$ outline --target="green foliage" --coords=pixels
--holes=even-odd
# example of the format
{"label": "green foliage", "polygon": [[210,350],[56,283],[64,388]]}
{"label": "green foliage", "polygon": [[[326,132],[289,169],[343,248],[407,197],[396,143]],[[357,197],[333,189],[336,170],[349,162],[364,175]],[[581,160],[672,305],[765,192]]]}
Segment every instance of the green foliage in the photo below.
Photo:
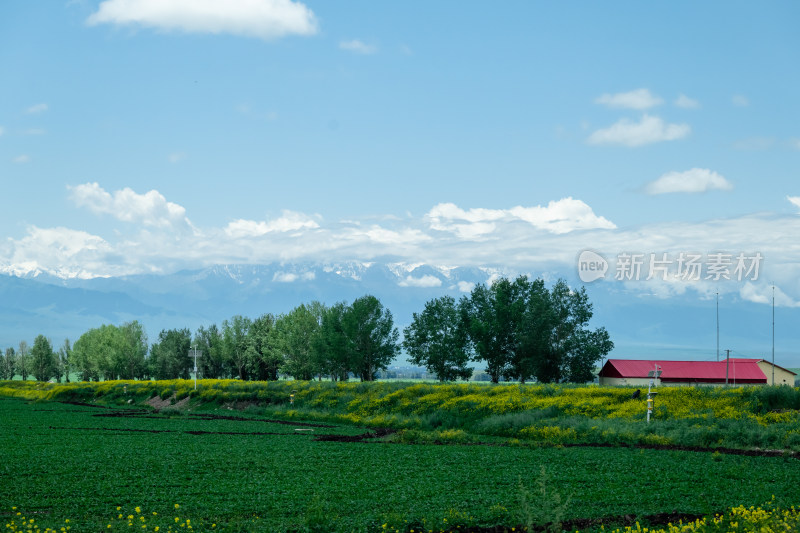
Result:
{"label": "green foliage", "polygon": [[262,381],[278,379],[278,373],[283,362],[280,341],[276,334],[275,325],[276,319],[270,314],[265,314],[253,321],[248,331],[247,366],[248,373],[253,379]]}
{"label": "green foliage", "polygon": [[250,343],[248,339],[248,334],[252,321],[248,318],[240,315],[236,315],[229,321],[223,321],[222,328],[222,334],[223,348],[226,360],[229,361],[239,379],[248,379],[248,371],[247,373],[249,348]]}
{"label": "green foliage", "polygon": [[231,377],[230,366],[223,341],[223,337],[216,324],[213,324],[207,328],[201,326],[197,331],[194,338],[193,344],[199,351],[202,355],[198,360],[198,364],[200,375],[208,379],[222,379]]}
{"label": "green foliage", "polygon": [[584,288],[573,290],[561,279],[549,291],[541,279],[531,281],[524,275],[512,281],[505,278],[496,279],[490,286],[477,285],[468,297],[461,298],[460,307],[462,324],[468,333],[476,354],[476,359],[487,363],[486,371],[496,384],[502,376],[524,382],[532,378],[543,383],[568,381],[581,382],[591,381],[594,364],[614,347],[605,328],[590,330],[587,325],[592,316],[592,307]]}
{"label": "green foliage", "polygon": [[528,489],[521,477],[518,482],[519,498],[519,514],[520,520],[525,526],[527,531],[533,531],[539,529],[555,533],[560,533],[562,529],[562,523],[569,515],[568,513],[572,497],[563,498],[559,492],[553,488],[545,466],[541,466],[540,473],[535,481],[533,489]]}
{"label": "green foliage", "polygon": [[34,341],[34,344],[31,350],[31,358],[32,372],[36,380],[41,381],[47,381],[58,373],[57,368],[57,360],[50,341],[43,335],[38,335]]}
{"label": "green foliage", "polygon": [[19,344],[19,350],[16,355],[16,374],[20,375],[23,381],[25,381],[31,373],[31,357],[29,351],[27,341],[21,341]]}
{"label": "green foliage", "polygon": [[467,367],[471,354],[468,335],[462,322],[454,299],[448,295],[427,302],[422,313],[414,313],[412,324],[404,330],[403,346],[408,353],[413,364],[423,365],[441,381],[453,381],[457,379],[468,379],[472,374],[472,368]]}
{"label": "green foliage", "polygon": [[759,387],[753,388],[750,394],[753,411],[759,414],[764,414],[769,412],[779,410],[796,410],[800,409],[800,389],[786,386],[771,386],[769,387]]}
{"label": "green foliage", "polygon": [[389,364],[399,353],[399,333],[393,324],[393,319],[391,311],[384,307],[376,297],[368,295],[355,300],[345,316],[345,328],[351,340],[355,363],[354,372],[364,381],[374,381],[378,370],[386,369]]}
{"label": "green foliage", "polygon": [[329,376],[333,381],[347,381],[349,374],[357,369],[357,362],[353,348],[353,341],[349,333],[346,318],[351,309],[345,302],[339,302],[324,310],[322,314],[319,333],[314,340],[313,344],[315,364],[320,372]]}
{"label": "green foliage", "polygon": [[122,379],[141,379],[147,375],[146,358],[148,351],[148,340],[143,325],[136,320],[123,324],[119,329],[119,349],[115,366],[118,373],[118,377]]}
{"label": "green foliage", "polygon": [[146,376],[148,371],[145,360],[148,348],[147,339],[143,326],[136,320],[119,326],[106,325],[87,331],[77,340],[70,353],[68,344],[63,348],[69,366],[77,372],[81,380],[88,381],[103,379],[109,380],[120,379],[140,379]]}
{"label": "green foliage", "polygon": [[311,380],[318,373],[319,367],[315,364],[314,349],[320,329],[320,323],[324,307],[317,302],[307,305],[302,304],[289,313],[278,318],[275,327],[279,339],[278,343],[283,354],[283,362],[282,371],[300,380]]}
{"label": "green foliage", "polygon": [[13,379],[16,374],[17,362],[16,352],[13,347],[7,347],[4,353],[0,352],[0,375],[0,379],[7,380]]}
{"label": "green foliage", "polygon": [[177,377],[184,379],[188,379],[194,364],[188,353],[191,347],[191,334],[188,329],[172,330],[162,330],[159,335],[157,343],[153,344],[148,363],[150,375],[157,379],[166,379]]}
{"label": "green foliage", "polygon": [[67,383],[70,381],[70,374],[72,370],[72,348],[69,339],[65,339],[63,344],[56,354],[58,362],[58,371],[57,380],[60,384],[62,375]]}

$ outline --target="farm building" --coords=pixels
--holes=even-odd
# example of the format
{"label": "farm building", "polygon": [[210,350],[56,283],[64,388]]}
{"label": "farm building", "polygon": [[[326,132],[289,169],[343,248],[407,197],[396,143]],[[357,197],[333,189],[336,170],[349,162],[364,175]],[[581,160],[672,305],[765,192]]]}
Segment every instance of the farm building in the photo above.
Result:
{"label": "farm building", "polygon": [[716,362],[696,361],[640,360],[609,359],[599,373],[599,384],[606,385],[648,386],[650,379],[647,374],[658,366],[661,374],[654,384],[662,386],[710,385],[724,385],[726,381],[726,371],[729,385],[771,385],[774,367],[774,384],[794,386],[796,373],[761,359],[732,358]]}

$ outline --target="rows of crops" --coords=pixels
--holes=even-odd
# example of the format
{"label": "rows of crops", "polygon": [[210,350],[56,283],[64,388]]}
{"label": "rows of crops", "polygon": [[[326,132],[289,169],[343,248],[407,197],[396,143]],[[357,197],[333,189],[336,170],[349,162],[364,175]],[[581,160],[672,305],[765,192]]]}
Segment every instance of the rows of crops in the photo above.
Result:
{"label": "rows of crops", "polygon": [[7,525],[23,516],[38,526],[86,531],[132,527],[243,531],[432,531],[501,526],[514,527],[558,519],[566,522],[614,517],[644,517],[666,513],[708,515],[743,504],[757,506],[776,498],[774,505],[787,509],[796,503],[800,469],[791,456],[766,457],[628,448],[425,445],[398,444],[397,434],[382,437],[354,424],[315,424],[268,419],[258,410],[233,411],[211,404],[190,411],[153,413],[134,403],[115,408],[0,398],[0,500],[10,506],[0,512]]}

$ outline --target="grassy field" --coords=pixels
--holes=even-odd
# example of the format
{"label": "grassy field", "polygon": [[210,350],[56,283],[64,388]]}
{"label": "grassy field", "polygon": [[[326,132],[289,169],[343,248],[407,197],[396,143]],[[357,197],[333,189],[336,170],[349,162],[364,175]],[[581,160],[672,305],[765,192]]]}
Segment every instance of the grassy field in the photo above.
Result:
{"label": "grassy field", "polygon": [[402,431],[403,441],[476,442],[515,439],[523,443],[548,445],[587,444],[686,446],[707,448],[776,449],[800,452],[800,389],[787,387],[680,387],[659,389],[652,424],[645,423],[646,409],[644,398],[631,399],[633,388],[559,385],[518,385],[389,383],[275,382],[243,382],[235,380],[201,380],[196,391],[192,381],[167,381],[79,383],[56,385],[29,382],[0,382],[0,395],[36,400],[100,401],[110,405],[125,405],[129,402],[141,403],[153,397],[190,401],[192,405],[226,405],[247,406],[265,416],[287,419],[301,419],[389,428]]}
{"label": "grassy field", "polygon": [[[181,410],[166,408],[157,413],[141,404],[144,399],[157,397],[144,392],[131,404],[132,384],[126,398],[108,385],[104,393],[77,401],[76,394],[59,402],[5,397],[0,400],[0,501],[7,506],[0,513],[7,524],[23,515],[42,528],[71,526],[73,531],[145,529],[256,531],[427,531],[517,528],[527,523],[564,522],[570,529],[599,527],[589,519],[605,519],[605,524],[670,513],[681,515],[708,515],[741,505],[761,506],[775,497],[773,504],[786,509],[800,502],[800,469],[794,455],[767,456],[627,447],[551,446],[495,436],[483,438],[485,445],[425,445],[400,433],[378,432],[333,415],[322,424],[319,404],[308,410],[319,414],[309,427],[295,406],[271,401],[272,410],[252,403],[242,411],[231,409],[230,401],[200,402],[198,394]],[[370,387],[346,397],[353,412],[368,401]],[[411,387],[399,387],[379,397],[374,389],[371,403]],[[174,384],[161,383],[157,389],[169,394]],[[307,385],[305,400],[310,403],[312,385]],[[425,434],[422,426],[411,435]],[[31,391],[46,395],[42,387]]]}

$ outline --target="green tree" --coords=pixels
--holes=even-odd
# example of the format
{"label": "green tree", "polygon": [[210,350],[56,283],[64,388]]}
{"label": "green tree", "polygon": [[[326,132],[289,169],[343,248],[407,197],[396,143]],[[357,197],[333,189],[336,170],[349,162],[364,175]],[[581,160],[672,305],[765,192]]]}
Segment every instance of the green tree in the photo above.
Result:
{"label": "green tree", "polygon": [[567,382],[584,383],[592,381],[594,377],[594,365],[613,349],[614,344],[605,328],[600,327],[594,330],[582,329],[575,332],[566,344],[566,357],[562,375]]}
{"label": "green tree", "polygon": [[461,317],[475,352],[475,359],[484,361],[492,381],[497,382],[501,376],[523,382],[533,377],[541,382],[555,382],[567,380],[586,381],[586,376],[591,374],[594,363],[611,350],[613,345],[605,329],[590,330],[587,325],[592,317],[592,306],[584,289],[572,290],[564,280],[558,280],[549,291],[541,279],[530,280],[524,275],[512,281],[501,277],[488,287],[481,285],[475,287],[468,298],[464,296],[460,303]]}
{"label": "green tree", "polygon": [[466,367],[471,356],[469,339],[454,299],[448,295],[427,302],[421,314],[413,313],[412,324],[404,329],[403,346],[410,356],[410,361],[417,365],[423,365],[441,381],[452,381],[458,379],[468,379],[472,374],[472,368]]}
{"label": "green tree", "polygon": [[45,336],[40,334],[35,338],[33,346],[31,349],[31,360],[32,374],[37,381],[48,381],[57,374],[57,360],[50,341]]}
{"label": "green tree", "polygon": [[588,324],[593,315],[593,307],[584,288],[573,291],[563,279],[555,283],[550,292],[550,307],[554,318],[546,358],[542,360],[536,376],[540,382],[554,382],[567,380],[582,381],[590,380],[594,364],[613,349],[613,343],[604,327],[590,331]]}
{"label": "green tree", "polygon": [[369,294],[354,301],[345,317],[345,328],[351,341],[354,358],[354,372],[358,374],[362,381],[373,381],[378,370],[385,370],[390,362],[398,355],[400,349],[398,344],[399,332],[394,326],[391,312],[383,306],[377,298]]}
{"label": "green tree", "polygon": [[148,362],[150,367],[149,371],[151,376],[158,380],[167,379],[189,379],[193,363],[189,355],[189,351],[191,347],[191,334],[188,328],[163,330],[159,333],[158,342],[152,345],[150,352],[151,354]]}
{"label": "green tree", "polygon": [[230,362],[233,368],[240,379],[244,380],[248,379],[248,332],[252,322],[249,318],[239,315],[235,315],[230,321],[224,320],[222,326],[223,345],[226,359]]}
{"label": "green tree", "polygon": [[13,347],[8,347],[5,351],[5,355],[2,362],[2,371],[3,375],[2,379],[12,380],[16,374],[16,353]]}
{"label": "green tree", "polygon": [[339,302],[330,307],[325,309],[321,316],[319,333],[316,337],[313,346],[315,364],[321,373],[329,376],[333,381],[348,381],[350,373],[356,369],[355,353],[352,340],[348,334],[346,318],[351,311],[349,306],[343,302]]}
{"label": "green tree", "polygon": [[66,383],[70,383],[70,373],[72,369],[72,348],[69,340],[67,337],[58,352],[59,370],[60,374],[58,379],[60,383],[60,376],[63,375]]}
{"label": "green tree", "polygon": [[279,336],[275,328],[276,318],[270,314],[264,314],[252,322],[248,331],[248,371],[251,378],[260,381],[277,380],[280,367],[283,361]]}
{"label": "green tree", "polygon": [[506,377],[518,380],[522,383],[536,376],[539,362],[548,355],[549,341],[553,325],[554,316],[551,310],[551,302],[550,293],[542,279],[529,280],[526,276],[520,276],[513,283],[513,296],[514,301],[511,305],[513,317],[513,348],[511,352],[510,363]]}
{"label": "green tree", "polygon": [[73,361],[72,365],[84,381],[100,380],[102,378],[107,380],[118,379],[123,369],[122,356],[124,345],[124,338],[119,328],[113,325],[103,325],[98,328],[91,329],[83,334],[73,346]]}
{"label": "green tree", "polygon": [[193,343],[202,354],[198,361],[198,365],[201,376],[210,379],[230,378],[230,365],[225,356],[225,351],[223,343],[223,338],[216,324],[213,324],[207,328],[201,326],[196,332]]}
{"label": "green tree", "polygon": [[20,375],[23,381],[28,379],[26,378],[30,375],[31,371],[30,355],[28,351],[28,346],[26,341],[21,341],[19,345],[19,351],[17,352],[16,363],[16,373]]}
{"label": "green tree", "polygon": [[99,339],[100,335],[98,329],[92,329],[82,334],[73,346],[72,354],[71,365],[77,373],[81,381],[99,381]]}
{"label": "green tree", "polygon": [[508,325],[501,323],[498,316],[495,291],[485,285],[481,284],[474,287],[469,297],[463,297],[459,304],[459,308],[463,323],[473,347],[476,361],[482,361],[486,363],[486,373],[490,376],[492,383],[498,383],[500,378],[509,373],[510,357],[507,347],[508,342],[507,335]]}
{"label": "green tree", "polygon": [[308,305],[302,304],[294,309],[290,313],[279,316],[275,325],[278,341],[283,357],[282,371],[299,380],[312,380],[319,370],[314,357],[314,346],[318,343],[316,339],[319,333],[321,316],[323,307],[315,301]]}
{"label": "green tree", "polygon": [[148,341],[146,333],[142,324],[135,320],[124,324],[119,329],[118,333],[119,337],[119,348],[115,355],[117,359],[115,366],[118,371],[119,377],[123,379],[141,379],[147,375],[147,363],[146,358],[148,350]]}

